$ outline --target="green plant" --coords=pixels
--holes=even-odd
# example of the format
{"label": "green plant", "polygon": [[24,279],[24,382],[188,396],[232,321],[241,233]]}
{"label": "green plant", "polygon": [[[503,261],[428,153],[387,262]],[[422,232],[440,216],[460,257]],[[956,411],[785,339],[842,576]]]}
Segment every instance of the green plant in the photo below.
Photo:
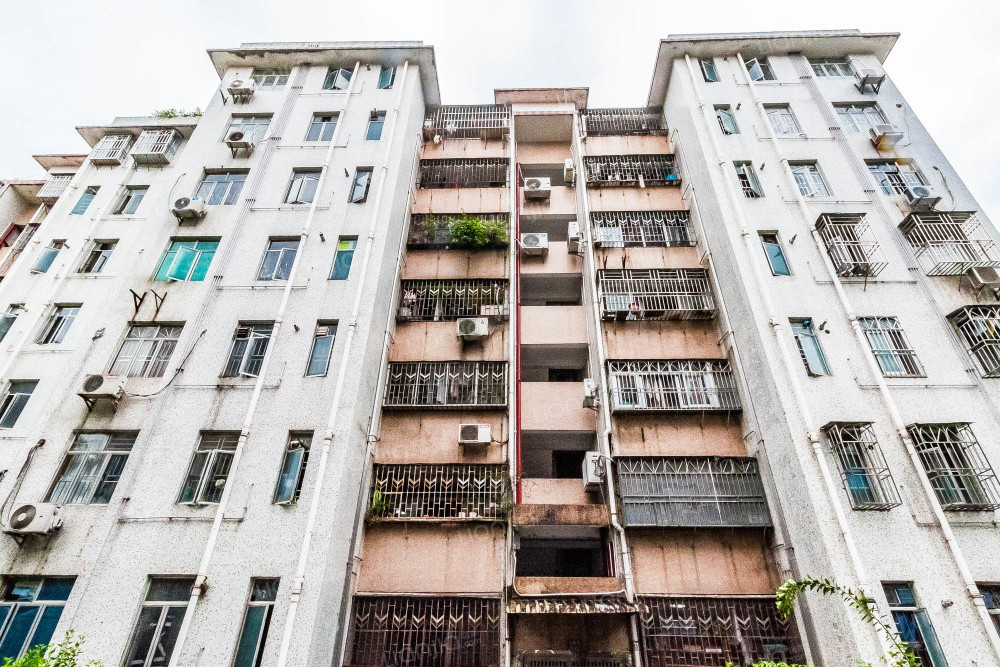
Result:
{"label": "green plant", "polygon": [[371,521],[384,516],[387,507],[384,495],[380,487],[376,486],[373,491],[366,517],[368,521]]}
{"label": "green plant", "polygon": [[83,662],[80,654],[85,637],[75,635],[74,630],[69,630],[61,641],[57,644],[39,645],[30,649],[22,656],[16,659],[6,658],[3,663],[3,667],[103,667],[101,662],[94,660]]}
{"label": "green plant", "polygon": [[167,119],[181,117],[198,117],[202,116],[202,111],[197,107],[192,111],[186,111],[182,109],[178,109],[172,108],[160,110],[155,110],[152,114],[153,117]]}
{"label": "green plant", "polygon": [[486,247],[490,243],[491,237],[487,225],[483,219],[463,213],[462,215],[453,219],[450,229],[450,245],[460,249],[478,250]]}

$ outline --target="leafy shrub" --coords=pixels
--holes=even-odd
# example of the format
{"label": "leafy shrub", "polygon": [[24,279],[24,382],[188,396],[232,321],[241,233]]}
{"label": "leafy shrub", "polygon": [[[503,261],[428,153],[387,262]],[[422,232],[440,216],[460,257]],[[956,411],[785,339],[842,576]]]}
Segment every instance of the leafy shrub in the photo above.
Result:
{"label": "leafy shrub", "polygon": [[83,663],[81,656],[82,645],[84,641],[84,637],[75,635],[73,630],[69,630],[61,642],[56,644],[40,645],[31,648],[22,656],[16,659],[6,658],[2,667],[103,667],[101,662],[93,660]]}

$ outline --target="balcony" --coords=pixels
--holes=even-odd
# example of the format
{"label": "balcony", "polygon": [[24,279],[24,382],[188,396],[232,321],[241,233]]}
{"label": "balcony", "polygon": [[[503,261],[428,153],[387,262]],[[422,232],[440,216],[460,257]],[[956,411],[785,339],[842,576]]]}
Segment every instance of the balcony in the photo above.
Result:
{"label": "balcony", "polygon": [[504,408],[507,401],[507,363],[492,361],[443,361],[437,362],[422,361],[418,362],[390,362],[384,401],[384,407],[388,409],[449,409]]}
{"label": "balcony", "polygon": [[863,214],[822,214],[816,223],[816,228],[824,243],[828,255],[838,275],[842,277],[876,277],[887,266],[887,260]]}
{"label": "balcony", "polygon": [[182,140],[181,134],[177,130],[171,129],[144,130],[139,136],[131,152],[135,164],[159,166],[169,164],[176,152]]}
{"label": "balcony", "polygon": [[1001,366],[1001,351],[999,351],[999,305],[974,305],[960,308],[953,312],[948,317],[960,334],[970,354],[974,358],[983,377],[995,378],[999,376],[999,366]]}
{"label": "balcony", "polygon": [[584,136],[607,136],[644,135],[667,136],[668,130],[661,107],[642,107],[640,108],[590,108],[581,110],[580,114]]}
{"label": "balcony", "polygon": [[506,317],[508,313],[508,280],[466,279],[464,280],[402,280],[402,297],[397,319],[401,321],[422,321],[426,322],[453,321],[460,318],[477,317]]}
{"label": "balcony", "polygon": [[889,469],[884,459],[871,423],[832,422],[822,428],[830,443],[831,450],[838,462],[844,487],[853,510],[887,510],[900,505],[901,500]]}
{"label": "balcony", "polygon": [[909,214],[899,226],[914,250],[916,258],[923,271],[930,276],[960,275],[972,268],[988,267],[999,268],[998,247],[981,224],[975,213],[967,212],[929,212]]}
{"label": "balcony", "polygon": [[132,141],[132,136],[128,134],[109,134],[104,136],[90,154],[90,160],[93,165],[108,165],[113,166],[122,164],[125,160],[128,154],[128,150]]}
{"label": "balcony", "polygon": [[38,191],[36,196],[40,201],[50,204],[55,202],[64,193],[72,179],[72,175],[52,175],[46,180],[44,184]]}
{"label": "balcony", "polygon": [[680,180],[675,168],[674,156],[670,154],[654,154],[650,155],[628,155],[584,156],[587,186],[592,187],[644,187],[674,185],[680,185]]}
{"label": "balcony", "polygon": [[647,411],[652,412],[739,411],[741,406],[734,376],[728,360],[656,360],[640,361],[608,360],[612,407],[615,412]]}
{"label": "balcony", "polygon": [[509,160],[505,158],[458,158],[454,159],[424,159],[420,160],[418,186],[423,189],[484,188],[506,188],[508,183]]}
{"label": "balcony", "polygon": [[[509,217],[507,213],[480,213],[475,215],[439,214],[412,214],[406,246],[411,249],[451,249],[464,250],[507,249],[509,244]],[[470,219],[482,223],[482,231],[470,225]]]}
{"label": "balcony", "polygon": [[968,423],[948,424],[913,424],[908,427],[908,431],[943,510],[962,511],[990,511],[999,509],[999,487],[997,478]]}
{"label": "balcony", "polygon": [[376,464],[373,468],[373,481],[367,518],[371,520],[394,521],[491,521],[501,519],[506,515],[512,503],[508,474],[505,465],[472,464],[412,464],[396,465]]}
{"label": "balcony", "polygon": [[630,270],[598,270],[598,294],[602,318],[608,320],[685,320],[712,319],[715,312],[714,301],[706,271],[702,269],[634,269]]}
{"label": "balcony", "polygon": [[767,527],[772,526],[756,458],[708,457],[645,457],[641,458],[621,458],[616,461],[616,471],[623,503],[624,525],[628,527]]}
{"label": "balcony", "polygon": [[511,667],[631,667],[632,662],[627,652],[619,653],[585,653],[566,650],[537,650],[521,652],[516,657]]}
{"label": "balcony", "polygon": [[591,220],[594,230],[595,245],[602,248],[617,247],[686,247],[696,245],[689,221],[688,211],[606,211],[591,213]]}
{"label": "balcony", "polygon": [[445,138],[500,139],[506,134],[510,127],[510,107],[503,105],[450,105],[437,108],[426,115],[423,126],[423,134],[426,141],[433,140],[436,135]]}

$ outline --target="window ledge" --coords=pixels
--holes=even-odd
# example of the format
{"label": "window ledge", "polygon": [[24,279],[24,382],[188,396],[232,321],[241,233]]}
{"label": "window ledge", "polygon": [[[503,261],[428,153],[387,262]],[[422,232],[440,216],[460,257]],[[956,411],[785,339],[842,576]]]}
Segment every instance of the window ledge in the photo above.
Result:
{"label": "window ledge", "polygon": [[[287,281],[262,281],[262,284],[242,285],[221,285],[217,286],[217,290],[248,290],[252,291],[259,290],[284,290],[287,286]],[[308,281],[305,283],[297,284],[293,284],[291,289],[296,290],[301,290],[306,289],[309,285]]]}
{"label": "window ledge", "polygon": [[[311,204],[299,204],[295,205],[288,204],[275,207],[265,207],[251,206],[250,211],[267,211],[290,212],[303,212],[308,211]],[[324,206],[319,205],[315,208],[320,211],[325,211],[330,209],[330,205]]]}
{"label": "window ledge", "polygon": [[110,279],[118,277],[114,274],[96,273],[78,273],[74,272],[68,276],[69,278],[88,279]]}

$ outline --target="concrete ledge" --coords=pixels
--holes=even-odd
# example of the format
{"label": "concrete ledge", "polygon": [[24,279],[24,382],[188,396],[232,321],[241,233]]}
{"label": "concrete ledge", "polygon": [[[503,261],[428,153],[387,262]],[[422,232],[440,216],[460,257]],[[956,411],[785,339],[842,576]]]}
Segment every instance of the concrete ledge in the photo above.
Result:
{"label": "concrete ledge", "polygon": [[616,577],[515,577],[515,584],[516,592],[520,595],[602,593],[610,593],[622,590],[624,586],[621,580]]}
{"label": "concrete ledge", "polygon": [[513,524],[518,525],[566,525],[589,526],[607,526],[610,522],[610,513],[607,505],[541,504],[516,504],[513,509]]}

